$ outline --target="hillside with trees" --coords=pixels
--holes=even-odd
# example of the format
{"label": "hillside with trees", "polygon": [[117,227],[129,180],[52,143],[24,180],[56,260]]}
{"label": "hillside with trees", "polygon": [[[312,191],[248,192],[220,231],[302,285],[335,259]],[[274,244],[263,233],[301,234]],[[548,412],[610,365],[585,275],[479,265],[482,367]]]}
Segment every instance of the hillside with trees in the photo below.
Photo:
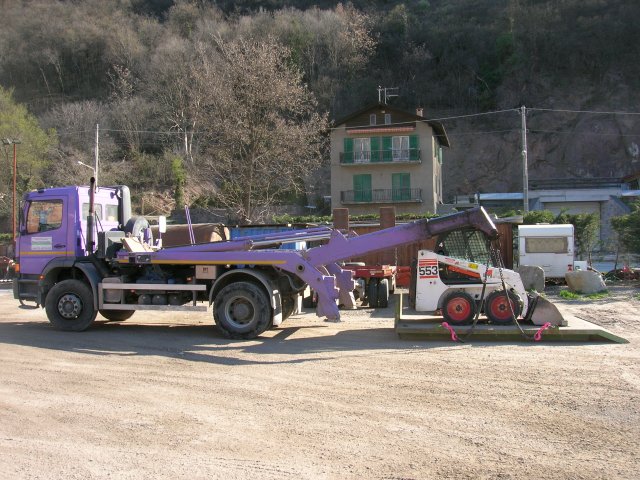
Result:
{"label": "hillside with trees", "polygon": [[[96,124],[100,131],[100,183],[130,184],[138,208],[148,214],[167,213],[185,203],[210,210],[225,209],[232,221],[268,221],[279,204],[315,205],[328,190],[326,135],[330,121],[378,100],[377,86],[398,87],[400,96],[391,100],[395,106],[410,110],[423,106],[427,119],[441,119],[453,145],[445,154],[445,197],[481,191],[520,191],[522,183],[519,106],[529,108],[529,178],[619,177],[640,170],[640,114],[640,96],[639,3],[620,0],[477,0],[355,1],[344,4],[326,1],[102,0],[4,0],[0,46],[0,136],[20,139],[18,178],[19,190],[87,181],[91,172],[77,162],[93,164]],[[7,225],[10,212],[10,168],[0,168],[0,225]],[[3,164],[9,166],[11,151],[5,146]]]}

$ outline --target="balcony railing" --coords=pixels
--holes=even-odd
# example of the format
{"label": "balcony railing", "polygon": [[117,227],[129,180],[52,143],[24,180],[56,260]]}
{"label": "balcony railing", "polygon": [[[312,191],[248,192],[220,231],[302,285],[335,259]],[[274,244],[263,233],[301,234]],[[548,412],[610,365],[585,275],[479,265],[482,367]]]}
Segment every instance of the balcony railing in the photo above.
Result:
{"label": "balcony railing", "polygon": [[371,150],[352,152],[340,152],[340,164],[359,164],[382,163],[407,162],[420,162],[421,158],[421,150],[408,148],[407,149],[391,150]]}
{"label": "balcony railing", "polygon": [[411,203],[422,202],[422,192],[420,188],[401,188],[397,189],[383,189],[361,190],[353,190],[341,191],[341,204],[368,203]]}

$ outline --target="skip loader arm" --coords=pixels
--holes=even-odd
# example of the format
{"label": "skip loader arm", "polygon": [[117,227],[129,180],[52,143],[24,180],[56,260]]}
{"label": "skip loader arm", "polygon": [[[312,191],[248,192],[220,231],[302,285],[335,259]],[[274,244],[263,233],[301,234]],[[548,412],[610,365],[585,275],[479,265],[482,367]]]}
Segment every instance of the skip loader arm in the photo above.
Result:
{"label": "skip loader arm", "polygon": [[[339,320],[338,299],[344,306],[355,306],[353,291],[355,287],[352,271],[341,269],[337,262],[357,256],[416,242],[458,229],[471,227],[482,231],[493,239],[497,236],[497,229],[483,208],[476,208],[471,210],[429,220],[425,219],[363,235],[347,237],[338,230],[320,228],[305,232],[297,232],[294,237],[277,235],[275,241],[272,235],[242,239],[221,243],[212,243],[164,249],[152,253],[132,254],[125,252],[118,252],[118,261],[126,263],[177,264],[195,264],[238,265],[273,267],[293,274],[318,293],[317,315],[326,317],[330,320]],[[298,236],[329,238],[326,244],[305,251],[261,249],[253,248],[293,238]],[[209,301],[214,301],[214,290]]]}
{"label": "skip loader arm", "polygon": [[[483,207],[477,208],[434,219],[424,219],[355,237],[347,237],[337,230],[333,231],[327,244],[312,248],[303,254],[304,259],[317,271],[335,278],[335,282],[320,282],[321,278],[305,279],[318,293],[318,305],[317,314],[333,320],[339,320],[339,312],[336,301],[339,297],[341,301],[351,295],[354,288],[352,272],[342,270],[336,263],[350,258],[420,241],[452,231],[465,228],[474,228],[483,232],[491,239],[497,238],[498,234],[496,227]],[[304,279],[306,272],[299,270],[297,274]],[[331,278],[323,277],[323,280]]]}

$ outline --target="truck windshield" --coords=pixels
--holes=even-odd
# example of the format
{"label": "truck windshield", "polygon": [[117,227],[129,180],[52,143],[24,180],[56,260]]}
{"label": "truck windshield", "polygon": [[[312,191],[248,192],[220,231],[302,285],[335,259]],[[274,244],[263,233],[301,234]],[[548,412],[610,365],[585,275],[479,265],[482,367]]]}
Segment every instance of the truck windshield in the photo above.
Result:
{"label": "truck windshield", "polygon": [[43,232],[53,230],[60,228],[62,221],[63,204],[62,200],[33,200],[30,204],[28,211],[26,229],[28,234]]}

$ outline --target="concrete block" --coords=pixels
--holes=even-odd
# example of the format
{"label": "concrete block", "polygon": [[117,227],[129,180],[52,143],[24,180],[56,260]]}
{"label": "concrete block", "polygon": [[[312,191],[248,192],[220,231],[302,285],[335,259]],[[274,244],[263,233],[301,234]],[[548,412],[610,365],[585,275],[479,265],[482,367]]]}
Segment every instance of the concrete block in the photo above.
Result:
{"label": "concrete block", "polygon": [[538,266],[521,265],[517,268],[517,272],[520,275],[525,289],[528,290],[534,290],[538,292],[544,292],[545,284],[545,277],[544,270]]}
{"label": "concrete block", "polygon": [[565,278],[568,288],[573,292],[584,294],[590,294],[600,292],[606,290],[606,286],[602,277],[599,273],[592,271],[580,271],[566,272]]}

